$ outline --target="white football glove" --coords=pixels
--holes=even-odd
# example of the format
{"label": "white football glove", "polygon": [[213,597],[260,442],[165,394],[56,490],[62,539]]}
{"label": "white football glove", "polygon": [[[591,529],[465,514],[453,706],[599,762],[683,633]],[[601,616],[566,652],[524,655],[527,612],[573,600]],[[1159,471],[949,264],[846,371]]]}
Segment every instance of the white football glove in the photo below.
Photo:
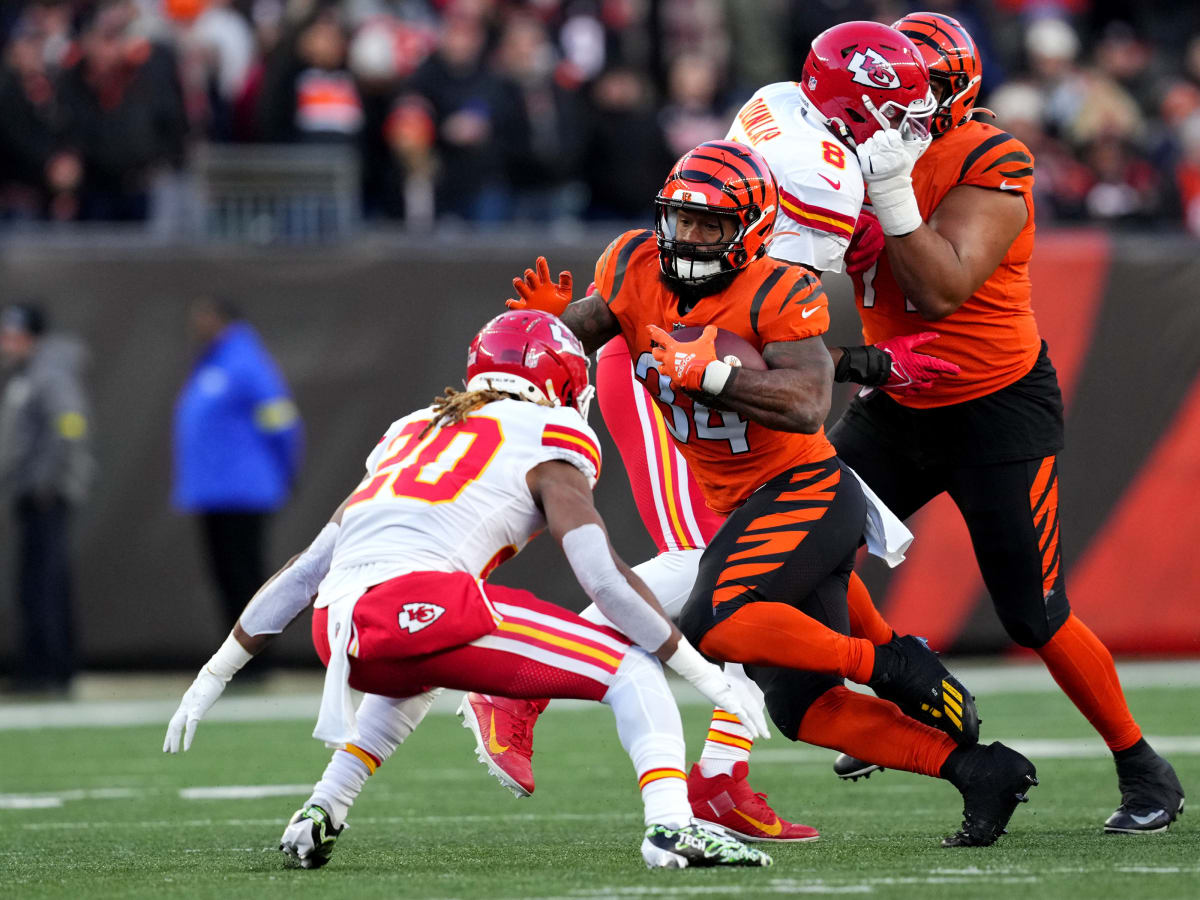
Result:
{"label": "white football glove", "polygon": [[179,753],[181,738],[183,751],[189,750],[198,723],[221,695],[226,683],[253,657],[231,633],[218,650],[202,668],[184,696],[179,707],[170,720],[163,746],[163,752]]}
{"label": "white football glove", "polygon": [[203,668],[185,693],[179,707],[170,720],[163,745],[163,751],[173,754],[179,752],[182,738],[182,750],[187,751],[191,746],[196,728],[198,723],[222,694],[227,682],[211,672],[207,668]]}
{"label": "white football glove", "polygon": [[746,685],[728,677],[719,667],[707,662],[686,640],[681,639],[677,649],[666,664],[693,686],[715,706],[737,716],[743,726],[750,732],[752,738],[769,738],[770,734],[759,700]]}
{"label": "white football glove", "polygon": [[912,186],[911,172],[924,147],[918,142],[905,141],[897,129],[880,130],[859,144],[856,149],[862,172],[875,213],[885,235],[900,236],[914,232],[923,222]]}

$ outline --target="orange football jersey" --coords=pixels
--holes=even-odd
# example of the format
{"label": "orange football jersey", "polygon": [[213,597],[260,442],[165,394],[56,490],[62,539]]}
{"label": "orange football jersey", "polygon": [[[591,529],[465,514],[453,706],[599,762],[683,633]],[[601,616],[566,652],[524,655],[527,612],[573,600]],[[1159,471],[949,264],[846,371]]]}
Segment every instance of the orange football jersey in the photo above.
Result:
{"label": "orange football jersey", "polygon": [[659,252],[653,231],[628,231],[612,242],[595,266],[595,284],[619,322],[638,377],[659,406],[668,427],[712,510],[728,514],[771,477],[798,465],[825,460],[836,454],[822,429],[813,435],[779,432],[746,419],[731,411],[711,410],[672,388],[667,377],[659,374],[647,327],[651,323],[669,332],[677,328],[712,324],[743,337],[759,350],[771,342],[798,340],[823,334],[829,327],[828,300],[818,277],[808,270],[764,257],[749,263],[724,290],[701,299],[690,311],[680,314],[677,296],[660,277]]}
{"label": "orange football jersey", "polygon": [[1040,337],[1031,305],[1030,258],[1034,242],[1033,155],[1022,142],[992,125],[971,121],[934,140],[913,169],[913,186],[922,216],[927,222],[944,196],[960,184],[1020,193],[1028,210],[1027,221],[998,267],[979,289],[948,317],[932,322],[924,320],[904,296],[892,272],[885,252],[874,269],[853,277],[866,343],[935,329],[942,337],[921,350],[961,366],[960,374],[936,380],[930,389],[895,400],[909,407],[928,408],[958,403],[984,396],[1017,381],[1031,369],[1040,351]]}

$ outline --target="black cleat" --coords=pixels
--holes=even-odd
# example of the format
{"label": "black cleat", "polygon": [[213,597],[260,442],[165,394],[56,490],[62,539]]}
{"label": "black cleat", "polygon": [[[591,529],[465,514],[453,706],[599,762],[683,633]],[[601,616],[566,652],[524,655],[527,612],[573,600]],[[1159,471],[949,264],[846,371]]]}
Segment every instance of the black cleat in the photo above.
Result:
{"label": "black cleat", "polygon": [[338,837],[344,829],[345,825],[335,828],[327,812],[320,806],[313,804],[297,810],[290,820],[281,839],[279,849],[287,856],[287,864],[307,869],[319,868],[328,863]]}
{"label": "black cleat", "polygon": [[834,772],[840,779],[856,781],[860,778],[869,778],[872,773],[885,771],[884,767],[858,759],[842,752],[836,759],[833,765]]}
{"label": "black cleat", "polygon": [[942,847],[990,846],[1005,832],[1005,827],[1019,803],[1027,802],[1026,791],[1039,783],[1034,765],[1022,755],[999,742],[954,750],[943,768],[943,773],[962,793],[964,801],[963,821],[959,832],[942,840]]}
{"label": "black cleat", "polygon": [[1105,820],[1104,829],[1106,833],[1146,834],[1164,832],[1184,809],[1184,793],[1173,767],[1142,740],[1131,754],[1122,754],[1116,761],[1119,787],[1121,792],[1121,805]]}
{"label": "black cleat", "polygon": [[942,664],[923,638],[907,635],[893,638],[889,643],[877,646],[874,670],[868,684],[880,698],[893,702],[908,716],[946,733],[963,748],[978,743],[980,722],[972,695]]}
{"label": "black cleat", "polygon": [[772,865],[772,857],[766,853],[751,847],[728,835],[719,833],[694,824],[675,829],[661,824],[649,826],[646,830],[641,848],[643,858],[648,868],[729,867],[764,867]]}

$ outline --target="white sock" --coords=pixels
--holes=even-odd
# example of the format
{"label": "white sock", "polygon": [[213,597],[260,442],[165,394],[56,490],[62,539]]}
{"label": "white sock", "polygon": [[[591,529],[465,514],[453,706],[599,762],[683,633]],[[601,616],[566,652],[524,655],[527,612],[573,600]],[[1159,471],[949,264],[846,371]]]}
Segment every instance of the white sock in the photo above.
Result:
{"label": "white sock", "polygon": [[630,647],[603,699],[613,710],[620,739],[637,772],[644,805],[644,820],[647,825],[662,824],[676,829],[691,822],[691,808],[687,798],[686,776],[683,770],[685,747],[679,713],[659,662],[640,648]]}
{"label": "white sock", "polygon": [[[719,774],[732,775],[734,765],[738,762],[749,760],[753,742],[750,732],[742,724],[736,715],[720,709],[715,709],[699,763],[701,774],[705,777],[712,777]],[[734,663],[725,663],[724,670],[730,680],[742,682],[755,695],[761,707],[765,699],[761,690],[746,674],[742,665]]]}
{"label": "white sock", "polygon": [[330,761],[306,804],[317,804],[327,811],[335,827],[340,827],[367,779],[415,729],[428,711],[441,689],[436,689],[410,698],[398,699],[369,694],[365,695],[357,711],[358,741],[334,752]]}

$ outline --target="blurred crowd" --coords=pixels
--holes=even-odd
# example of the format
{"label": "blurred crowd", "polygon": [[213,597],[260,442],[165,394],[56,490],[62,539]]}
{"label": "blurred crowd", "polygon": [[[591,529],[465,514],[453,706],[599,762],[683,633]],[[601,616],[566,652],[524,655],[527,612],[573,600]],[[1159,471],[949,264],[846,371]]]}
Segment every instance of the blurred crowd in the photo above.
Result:
{"label": "blurred crowd", "polygon": [[849,18],[890,22],[916,8],[958,17],[979,43],[986,74],[981,102],[1037,155],[1038,221],[1093,221],[1188,228],[1200,236],[1200,4],[1146,0],[1135,5],[1104,0],[927,0],[914,4],[885,0],[93,0],[8,0],[0,5],[0,218],[7,220],[140,220],[149,216],[154,183],[187,171],[194,148],[207,142],[337,144],[352,147],[361,161],[363,210],[372,219],[413,219],[415,210],[477,223],[642,218],[672,159],[702,140],[722,136],[739,104],[760,84],[795,78],[815,34]]}

